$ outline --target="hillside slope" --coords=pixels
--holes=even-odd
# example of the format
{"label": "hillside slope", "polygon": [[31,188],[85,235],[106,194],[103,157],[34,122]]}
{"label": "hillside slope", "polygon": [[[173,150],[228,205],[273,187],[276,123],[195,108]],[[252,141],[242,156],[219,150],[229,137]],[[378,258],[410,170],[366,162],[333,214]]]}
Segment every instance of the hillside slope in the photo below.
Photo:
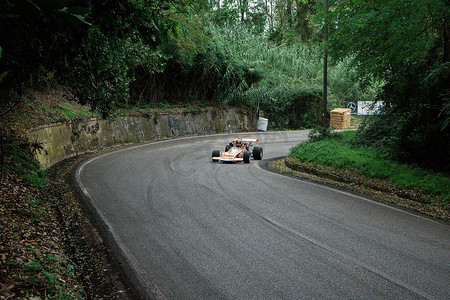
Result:
{"label": "hillside slope", "polygon": [[1,121],[1,168],[2,172],[0,188],[0,299],[45,299],[49,298],[70,299],[94,298],[123,299],[128,297],[123,286],[120,282],[120,273],[114,269],[114,264],[107,250],[97,238],[95,230],[86,216],[82,206],[71,192],[68,175],[77,159],[57,165],[46,172],[42,171],[33,156],[33,151],[40,149],[38,144],[30,144],[25,135],[26,130],[33,127],[74,118],[86,118],[92,116],[90,109],[77,103],[67,87],[57,86],[43,90],[28,90],[14,110],[4,116]]}

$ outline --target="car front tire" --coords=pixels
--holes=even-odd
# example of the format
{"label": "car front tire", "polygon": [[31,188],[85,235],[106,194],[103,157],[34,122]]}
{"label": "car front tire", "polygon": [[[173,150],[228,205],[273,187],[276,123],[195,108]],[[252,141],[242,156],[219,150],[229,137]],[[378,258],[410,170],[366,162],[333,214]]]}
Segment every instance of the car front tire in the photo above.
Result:
{"label": "car front tire", "polygon": [[256,160],[261,160],[263,156],[263,149],[260,147],[255,147],[253,150],[253,158]]}
{"label": "car front tire", "polygon": [[218,150],[213,150],[212,153],[212,157],[220,157],[220,151]]}
{"label": "car front tire", "polygon": [[244,151],[243,158],[244,163],[250,163],[250,156],[251,156],[250,152],[246,151],[245,153]]}

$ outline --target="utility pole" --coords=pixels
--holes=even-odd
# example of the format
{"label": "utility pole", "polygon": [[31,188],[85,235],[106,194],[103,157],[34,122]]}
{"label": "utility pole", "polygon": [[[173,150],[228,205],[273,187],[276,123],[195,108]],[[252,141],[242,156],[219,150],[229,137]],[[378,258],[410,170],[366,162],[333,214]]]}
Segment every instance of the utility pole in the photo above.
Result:
{"label": "utility pole", "polygon": [[324,127],[328,127],[329,123],[329,115],[327,105],[327,64],[328,50],[327,46],[328,36],[328,18],[329,4],[329,0],[325,0],[325,8],[326,12],[324,28],[324,40],[325,44],[324,51],[323,72],[323,109],[322,122]]}

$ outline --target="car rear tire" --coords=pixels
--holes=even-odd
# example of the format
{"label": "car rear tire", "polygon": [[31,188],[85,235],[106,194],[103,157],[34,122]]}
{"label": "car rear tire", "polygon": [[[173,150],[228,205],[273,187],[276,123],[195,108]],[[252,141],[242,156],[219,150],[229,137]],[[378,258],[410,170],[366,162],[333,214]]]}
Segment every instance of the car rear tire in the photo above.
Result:
{"label": "car rear tire", "polygon": [[220,151],[218,150],[213,150],[212,153],[212,157],[220,157]]}
{"label": "car rear tire", "polygon": [[260,147],[254,147],[253,152],[253,158],[256,160],[261,160],[263,156],[263,149]]}
{"label": "car rear tire", "polygon": [[244,163],[250,163],[250,156],[251,156],[250,152],[246,151],[245,153],[244,151],[243,158]]}

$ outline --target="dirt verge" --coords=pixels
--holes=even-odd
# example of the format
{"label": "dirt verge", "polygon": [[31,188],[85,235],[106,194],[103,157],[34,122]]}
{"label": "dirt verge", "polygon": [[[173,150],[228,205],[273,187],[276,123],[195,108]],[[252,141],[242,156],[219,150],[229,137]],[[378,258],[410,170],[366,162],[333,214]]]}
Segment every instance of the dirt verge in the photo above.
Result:
{"label": "dirt verge", "polygon": [[71,181],[71,173],[76,164],[86,159],[90,155],[87,154],[67,159],[53,166],[47,170],[49,182],[50,196],[57,207],[57,212],[61,221],[61,230],[65,252],[76,266],[78,278],[82,285],[85,294],[88,295],[88,299],[135,299],[134,295],[113,256],[110,249],[108,249],[89,218],[85,208],[74,191]]}
{"label": "dirt verge", "polygon": [[362,195],[367,196],[381,202],[399,206],[410,211],[419,212],[434,218],[445,221],[450,221],[450,210],[439,198],[425,194],[417,190],[402,188],[388,181],[375,179],[344,170],[338,170],[331,168],[307,163],[303,163],[296,159],[288,156],[288,157],[273,160],[267,163],[267,168],[278,173],[306,180],[330,185]]}

